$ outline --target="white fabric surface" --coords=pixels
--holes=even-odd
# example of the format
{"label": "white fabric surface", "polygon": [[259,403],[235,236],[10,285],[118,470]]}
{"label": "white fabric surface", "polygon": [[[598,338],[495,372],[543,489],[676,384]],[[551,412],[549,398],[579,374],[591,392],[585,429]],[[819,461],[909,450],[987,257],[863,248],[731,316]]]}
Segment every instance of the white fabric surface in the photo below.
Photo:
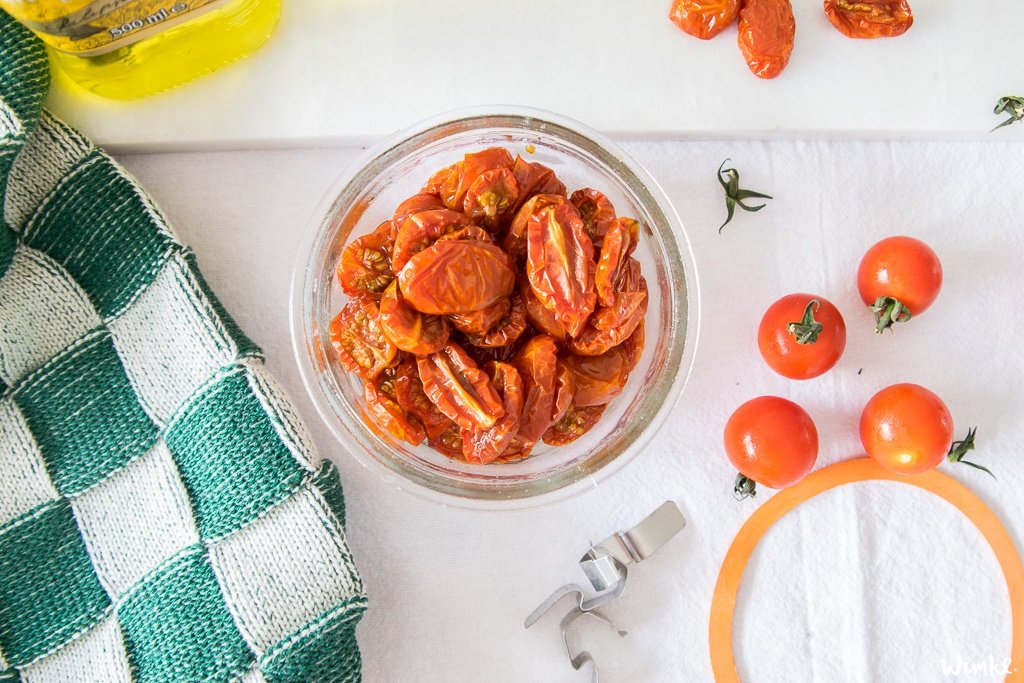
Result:
{"label": "white fabric surface", "polygon": [[[383,485],[331,438],[303,393],[289,342],[287,300],[295,250],[318,199],[359,150],[343,149],[130,156],[121,159],[158,201],[185,240],[193,245],[212,287],[267,354],[268,366],[290,390],[322,451],[337,463],[346,486],[349,537],[372,602],[359,632],[368,683],[475,681],[585,681],[564,659],[554,617],[525,632],[521,621],[555,586],[584,579],[575,562],[591,541],[632,525],[665,499],[678,500],[690,524],[680,537],[632,572],[625,597],[607,610],[629,635],[624,641],[589,623],[579,634],[601,665],[602,681],[711,681],[707,648],[708,606],[721,561],[736,532],[759,501],[735,502],[730,494],[733,474],[720,445],[723,423],[738,404],[761,393],[786,396],[804,405],[818,424],[821,446],[819,467],[862,453],[856,427],[861,407],[876,390],[896,381],[914,381],[935,390],[950,406],[959,436],[978,425],[977,459],[995,470],[999,481],[965,467],[941,466],[980,494],[1021,544],[1024,539],[1024,482],[1020,446],[1024,439],[1024,312],[1024,222],[1019,204],[1024,188],[1024,145],[1016,143],[735,142],[643,142],[625,146],[663,184],[690,234],[699,271],[703,315],[694,373],[675,411],[644,453],[598,489],[552,507],[507,514],[445,508]],[[1001,661],[1010,652],[1009,604],[1003,577],[986,543],[953,508],[907,486],[875,483],[845,487],[806,504],[771,530],[752,559],[737,608],[735,647],[744,682],[1001,681],[991,674],[943,675],[942,665]],[[915,234],[930,243],[944,260],[945,286],[933,308],[893,333],[877,337],[855,290],[855,270],[865,248],[884,235]],[[844,312],[850,334],[846,352],[836,369],[803,384],[786,380],[769,370],[756,351],[755,330],[763,310],[778,297],[798,290],[826,295]],[[741,214],[718,235],[725,208],[714,171],[726,156],[733,158],[745,186],[776,196],[760,214]]]}

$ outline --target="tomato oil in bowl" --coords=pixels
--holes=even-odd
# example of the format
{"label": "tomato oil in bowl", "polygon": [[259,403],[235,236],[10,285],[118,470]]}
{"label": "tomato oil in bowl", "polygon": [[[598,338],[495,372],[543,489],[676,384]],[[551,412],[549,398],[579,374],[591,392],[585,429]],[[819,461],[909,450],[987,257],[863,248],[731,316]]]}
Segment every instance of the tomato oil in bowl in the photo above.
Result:
{"label": "tomato oil in bowl", "polygon": [[[689,244],[679,220],[661,189],[637,163],[605,138],[566,117],[527,108],[491,107],[459,110],[423,122],[375,146],[332,186],[315,216],[299,253],[293,278],[291,310],[293,344],[303,381],[320,415],[337,438],[362,463],[401,488],[444,503],[479,508],[521,508],[551,502],[593,488],[638,453],[677,402],[692,364],[698,322],[696,274]],[[423,444],[414,447],[371,425],[360,378],[343,369],[330,342],[330,322],[348,299],[337,281],[336,268],[344,248],[352,239],[369,233],[392,216],[396,206],[415,193],[433,173],[470,153],[497,146],[551,168],[570,190],[589,187],[606,194],[620,215],[636,217],[642,234],[635,253],[648,284],[648,310],[645,318],[646,342],[643,353],[621,394],[612,400],[600,421],[578,440],[560,447],[539,443],[527,460],[476,465],[447,457]]]}

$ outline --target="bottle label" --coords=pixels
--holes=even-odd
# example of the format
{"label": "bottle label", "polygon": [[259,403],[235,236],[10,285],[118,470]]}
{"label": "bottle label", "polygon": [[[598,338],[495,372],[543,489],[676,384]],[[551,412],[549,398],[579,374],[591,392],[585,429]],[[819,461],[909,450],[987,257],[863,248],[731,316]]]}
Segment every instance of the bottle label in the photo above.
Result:
{"label": "bottle label", "polygon": [[[130,44],[215,8],[229,0],[90,0],[60,3],[62,13],[55,16],[52,10],[44,13],[52,16],[42,16],[40,10],[51,10],[56,3],[46,3],[39,0],[0,0],[0,5],[50,45],[62,51],[83,56],[101,54]],[[74,7],[70,12],[62,8]]]}

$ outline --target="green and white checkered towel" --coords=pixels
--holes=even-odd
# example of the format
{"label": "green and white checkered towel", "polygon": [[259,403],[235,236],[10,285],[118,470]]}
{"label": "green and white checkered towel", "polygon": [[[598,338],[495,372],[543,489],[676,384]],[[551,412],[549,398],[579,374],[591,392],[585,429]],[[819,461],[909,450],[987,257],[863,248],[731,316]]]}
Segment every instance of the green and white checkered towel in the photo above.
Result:
{"label": "green and white checkered towel", "polygon": [[260,352],[223,310],[203,280],[190,251],[177,240],[153,204],[120,167],[73,130],[41,109],[48,83],[46,57],[38,41],[0,11],[0,449],[0,681],[48,682],[197,681],[357,681],[361,663],[354,632],[367,600],[345,541],[343,497],[335,468],[319,458],[302,425],[262,363]]}

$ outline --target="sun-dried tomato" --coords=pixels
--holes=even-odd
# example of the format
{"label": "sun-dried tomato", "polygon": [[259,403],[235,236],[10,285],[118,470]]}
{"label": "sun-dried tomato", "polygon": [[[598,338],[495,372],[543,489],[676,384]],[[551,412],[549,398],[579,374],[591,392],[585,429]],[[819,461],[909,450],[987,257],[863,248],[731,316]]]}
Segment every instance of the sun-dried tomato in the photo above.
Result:
{"label": "sun-dried tomato", "polygon": [[419,193],[434,195],[440,199],[441,191],[443,186],[450,176],[459,173],[459,163],[440,169],[430,176],[421,189]]}
{"label": "sun-dried tomato", "polygon": [[452,241],[477,240],[490,243],[494,243],[494,239],[492,235],[481,227],[474,225],[473,225],[447,233],[438,238],[438,241]]}
{"label": "sun-dried tomato", "polygon": [[626,350],[621,346],[617,346],[598,356],[582,356],[573,354],[568,356],[565,362],[573,374],[575,386],[574,403],[581,407],[605,404],[620,394],[627,381],[630,369]]}
{"label": "sun-dried tomato", "polygon": [[491,362],[485,368],[497,392],[502,398],[504,413],[490,428],[481,430],[462,430],[463,454],[466,461],[475,464],[486,464],[501,456],[516,435],[518,429],[524,401],[523,382],[518,372],[512,365],[498,362]]}
{"label": "sun-dried tomato", "polygon": [[578,334],[595,308],[596,296],[593,285],[593,246],[585,232],[579,214],[571,204],[558,204],[544,209],[530,218],[527,234],[527,276],[537,297],[572,337]]}
{"label": "sun-dried tomato", "polygon": [[521,277],[518,283],[518,291],[524,304],[528,322],[540,331],[551,336],[558,342],[564,342],[567,336],[565,330],[554,316],[541,302],[533,291],[527,279]]}
{"label": "sun-dried tomato", "polygon": [[444,235],[472,226],[470,219],[463,214],[445,209],[435,209],[417,212],[409,216],[401,226],[396,236],[392,256],[392,267],[395,273],[399,272],[413,256],[430,246]]}
{"label": "sun-dried tomato", "polygon": [[566,193],[566,187],[557,177],[552,169],[540,163],[528,161],[517,155],[513,164],[512,171],[517,183],[520,194],[513,208],[514,212],[529,199],[535,195],[541,194],[560,195],[564,197]]}
{"label": "sun-dried tomato", "polygon": [[564,415],[573,401],[575,390],[574,376],[570,367],[560,359],[557,366],[552,414],[550,420],[551,425],[558,422]]}
{"label": "sun-dried tomato", "polygon": [[463,210],[465,198],[471,186],[482,173],[495,169],[501,168],[512,169],[514,161],[511,155],[505,148],[496,147],[465,155],[464,159],[453,166],[455,173],[449,174],[440,188],[440,195],[442,200],[448,208],[456,211]]}
{"label": "sun-dried tomato", "polygon": [[569,201],[563,196],[556,194],[537,194],[519,208],[504,235],[503,246],[517,261],[525,260],[527,255],[527,234],[530,220],[532,216],[547,207],[565,203]]}
{"label": "sun-dried tomato", "polygon": [[599,303],[603,306],[611,305],[615,296],[618,282],[626,265],[630,260],[629,254],[633,239],[632,231],[637,222],[630,219],[617,219],[607,230],[602,243],[596,268],[594,281]]}
{"label": "sun-dried tomato", "polygon": [[448,422],[447,426],[434,436],[428,438],[428,443],[433,449],[446,456],[453,459],[462,459],[463,455],[463,451],[462,430],[455,422]]}
{"label": "sun-dried tomato", "polygon": [[443,315],[473,312],[491,305],[512,292],[515,284],[515,276],[510,258],[500,247],[480,240],[461,240],[457,241],[439,241],[414,256],[399,273],[398,280],[403,295],[410,305],[424,313]]}
{"label": "sun-dried tomato", "polygon": [[824,9],[827,17],[835,28],[850,38],[865,39],[900,36],[913,26],[913,13],[907,0],[824,0]]}
{"label": "sun-dried tomato", "polygon": [[583,407],[572,404],[561,419],[550,427],[543,435],[544,442],[553,446],[565,445],[571,443],[579,438],[593,427],[600,419],[608,404]]}
{"label": "sun-dried tomato", "polygon": [[750,71],[763,80],[777,77],[787,65],[793,49],[796,27],[790,0],[744,0],[740,15],[738,43]]}
{"label": "sun-dried tomato", "polygon": [[508,463],[520,461],[529,457],[537,442],[533,441],[523,441],[518,435],[513,437],[509,445],[502,454],[496,460],[496,462]]}
{"label": "sun-dried tomato", "polygon": [[707,40],[718,34],[735,21],[739,13],[740,5],[740,0],[673,0],[669,15],[670,20],[686,33],[701,39]]}
{"label": "sun-dried tomato", "polygon": [[510,313],[512,304],[511,297],[505,297],[498,300],[489,306],[479,310],[463,314],[453,314],[447,317],[455,327],[466,335],[484,335]]}
{"label": "sun-dried tomato", "polygon": [[595,248],[600,248],[605,234],[616,220],[615,210],[612,204],[604,194],[594,189],[585,188],[573,192],[570,198],[571,203],[577,208],[583,222],[586,234],[591,240]]}
{"label": "sun-dried tomato", "polygon": [[379,305],[381,328],[387,338],[400,350],[419,355],[425,355],[437,352],[446,346],[449,335],[448,324],[443,317],[422,313],[406,303],[395,281],[385,290]]}
{"label": "sun-dried tomato", "polygon": [[432,439],[436,437],[451,424],[451,420],[437,409],[426,395],[420,378],[416,360],[409,359],[402,362],[395,368],[394,387],[395,401],[409,414],[418,419],[425,429],[428,437]]}
{"label": "sun-dried tomato", "polygon": [[391,220],[391,225],[392,235],[397,236],[398,232],[409,217],[422,211],[444,209],[444,205],[436,195],[424,193],[420,193],[405,200],[396,208]]}
{"label": "sun-dried tomato", "polygon": [[537,442],[550,425],[554,409],[556,382],[558,367],[558,348],[553,338],[546,335],[538,335],[529,340],[512,358],[511,363],[518,371],[523,380],[525,397],[523,412],[518,434],[520,439],[527,442]]}
{"label": "sun-dried tomato", "polygon": [[382,223],[377,229],[352,241],[344,248],[337,270],[338,277],[343,290],[351,296],[366,295],[377,299],[395,277],[392,271],[391,254],[393,246],[390,223]]}
{"label": "sun-dried tomato", "polygon": [[467,338],[471,344],[477,347],[506,347],[515,343],[526,329],[527,325],[525,308],[520,296],[514,293],[510,299],[511,303],[508,313],[495,323],[484,334],[467,334]]}
{"label": "sun-dried tomato", "polygon": [[496,230],[515,205],[519,195],[519,188],[511,170],[503,167],[489,170],[480,174],[470,186],[464,198],[463,211],[476,222],[492,231]]}
{"label": "sun-dried tomato", "polygon": [[627,367],[627,373],[631,373],[636,367],[642,355],[645,344],[645,325],[642,319],[632,334],[619,345],[624,350]]}
{"label": "sun-dried tomato", "polygon": [[394,394],[394,380],[387,377],[386,384],[379,379],[367,381],[364,386],[364,397],[371,416],[379,426],[395,437],[406,441],[415,446],[420,444],[427,437],[424,428],[417,418],[409,414],[396,400]]}
{"label": "sun-dried tomato", "polygon": [[639,264],[635,259],[631,259],[620,282],[623,287],[615,295],[611,305],[598,308],[591,317],[581,334],[569,341],[569,347],[575,354],[593,356],[600,355],[626,340],[643,321],[648,305],[647,285],[645,280],[639,272]]}
{"label": "sun-dried tomato", "polygon": [[382,331],[379,318],[380,314],[378,304],[368,297],[356,297],[351,299],[329,325],[329,337],[343,367],[367,380],[373,380],[386,368],[394,364],[398,350],[387,338]]}
{"label": "sun-dried tomato", "polygon": [[486,374],[460,346],[450,342],[442,351],[431,355],[418,357],[417,365],[425,393],[441,412],[465,429],[488,429],[504,414],[502,402]]}

